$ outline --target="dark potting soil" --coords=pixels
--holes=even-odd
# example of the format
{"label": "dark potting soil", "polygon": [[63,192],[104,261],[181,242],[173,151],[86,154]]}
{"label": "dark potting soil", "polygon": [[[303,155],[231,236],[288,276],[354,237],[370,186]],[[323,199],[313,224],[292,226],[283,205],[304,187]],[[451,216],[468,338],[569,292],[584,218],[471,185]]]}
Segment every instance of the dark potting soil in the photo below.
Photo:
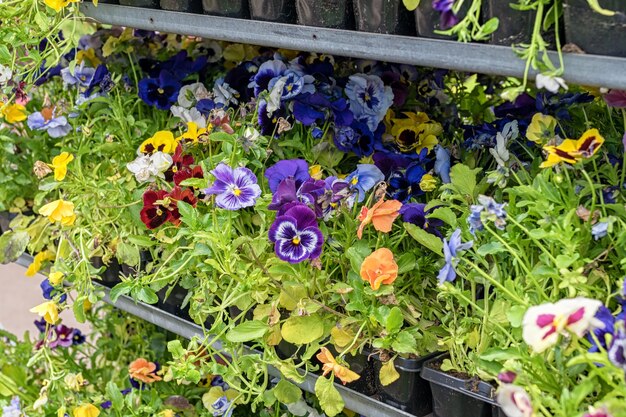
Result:
{"label": "dark potting soil", "polygon": [[452,370],[446,371],[441,370],[443,359],[427,363],[426,362],[425,366],[439,371],[449,375],[456,378],[465,380],[469,381],[468,387],[472,392],[476,393],[480,393],[479,385],[481,382],[485,382],[476,377],[472,377],[466,373]]}

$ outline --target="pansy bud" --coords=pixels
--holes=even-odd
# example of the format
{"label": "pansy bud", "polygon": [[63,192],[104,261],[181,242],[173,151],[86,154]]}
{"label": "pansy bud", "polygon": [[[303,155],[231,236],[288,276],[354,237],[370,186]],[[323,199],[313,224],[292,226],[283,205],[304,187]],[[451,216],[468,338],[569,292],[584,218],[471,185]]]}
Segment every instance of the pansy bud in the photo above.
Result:
{"label": "pansy bud", "polygon": [[514,382],[517,376],[516,372],[510,371],[503,371],[505,372],[500,372],[498,375],[498,379],[500,382],[510,384]]}
{"label": "pansy bud", "polygon": [[37,160],[39,161],[36,161],[33,168],[33,171],[39,180],[43,178],[52,172],[52,169],[45,162],[41,161]]}

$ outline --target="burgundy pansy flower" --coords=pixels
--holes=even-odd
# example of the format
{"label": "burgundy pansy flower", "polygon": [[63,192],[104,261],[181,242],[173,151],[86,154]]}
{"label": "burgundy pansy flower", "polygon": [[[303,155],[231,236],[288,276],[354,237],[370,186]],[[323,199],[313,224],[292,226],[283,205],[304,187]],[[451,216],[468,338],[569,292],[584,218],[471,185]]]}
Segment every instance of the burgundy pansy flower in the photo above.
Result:
{"label": "burgundy pansy flower", "polygon": [[261,195],[261,189],[257,183],[257,179],[253,172],[247,168],[243,167],[239,167],[234,169],[224,163],[220,163],[211,173],[215,178],[215,182],[208,188],[203,191],[206,195],[216,194],[216,205],[221,208],[229,210],[238,210],[242,208],[254,206],[258,197]]}
{"label": "burgundy pansy flower", "polygon": [[141,221],[150,229],[154,229],[167,222],[170,216],[170,213],[168,209],[164,204],[164,200],[167,195],[167,192],[163,190],[148,190],[143,195],[143,200],[144,206],[140,213]]}
{"label": "burgundy pansy flower", "polygon": [[175,173],[174,172],[173,180],[175,185],[178,186],[185,180],[191,178],[202,179],[204,178],[204,174],[201,166],[196,166],[193,168],[186,168]]}
{"label": "burgundy pansy flower", "polygon": [[308,259],[315,259],[320,256],[324,239],[322,234],[318,227],[315,212],[304,204],[296,204],[281,215],[276,218],[269,231],[269,240],[275,243],[275,253],[282,260],[291,263],[298,263]]}
{"label": "burgundy pansy flower", "polygon": [[166,181],[170,182],[173,181],[175,174],[188,168],[194,163],[194,159],[192,155],[187,154],[183,156],[183,148],[179,143],[172,158],[172,164],[168,170],[164,173]]}
{"label": "burgundy pansy flower", "polygon": [[192,190],[188,188],[183,188],[176,186],[168,195],[170,202],[169,209],[170,207],[170,216],[169,221],[176,225],[180,224],[180,215],[177,204],[179,200],[191,205],[191,206],[195,207],[197,203],[197,199]]}
{"label": "burgundy pansy flower", "polygon": [[59,346],[64,347],[69,347],[73,345],[73,336],[74,334],[73,329],[62,324],[57,326],[56,326],[53,332],[51,332],[51,339],[49,342],[49,348],[55,348]]}

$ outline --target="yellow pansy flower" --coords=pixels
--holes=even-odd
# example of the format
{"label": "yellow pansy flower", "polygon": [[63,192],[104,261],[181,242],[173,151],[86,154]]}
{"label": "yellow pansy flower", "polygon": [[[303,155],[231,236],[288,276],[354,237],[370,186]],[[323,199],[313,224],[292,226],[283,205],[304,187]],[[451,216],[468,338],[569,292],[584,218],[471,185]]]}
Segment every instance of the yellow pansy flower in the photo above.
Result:
{"label": "yellow pansy flower", "polygon": [[150,138],[146,140],[141,144],[139,149],[141,153],[147,154],[151,154],[159,151],[170,154],[174,153],[178,145],[178,143],[174,137],[173,133],[169,131],[158,131]]}
{"label": "yellow pansy flower", "polygon": [[[1,108],[1,114],[3,118],[4,118],[6,122],[12,124],[23,121],[27,118],[26,111],[25,107],[20,104],[8,104]],[[0,101],[0,107],[4,105]]]}
{"label": "yellow pansy flower", "polygon": [[53,202],[47,204],[43,206],[39,209],[39,214],[46,216],[51,223],[60,222],[64,226],[72,225],[76,218],[74,211],[74,203],[60,199]]}
{"label": "yellow pansy flower", "polygon": [[79,50],[76,55],[76,60],[78,64],[79,64],[86,60],[94,68],[101,64],[101,60],[97,57],[93,48],[89,48],[85,50]]}
{"label": "yellow pansy flower", "polygon": [[531,122],[527,129],[526,137],[529,140],[539,144],[545,143],[554,137],[557,123],[556,119],[549,115],[545,115],[541,113],[536,113],[532,118]]}
{"label": "yellow pansy flower", "polygon": [[47,301],[39,305],[30,309],[30,312],[35,313],[44,318],[45,321],[50,324],[54,324],[58,321],[59,317],[58,313],[58,308],[57,304],[53,301]]}
{"label": "yellow pansy flower", "polygon": [[173,410],[169,409],[165,409],[167,410],[163,410],[160,414],[161,417],[175,417],[176,415],[176,414]]}
{"label": "yellow pansy flower", "polygon": [[316,180],[320,180],[322,177],[323,173],[321,165],[313,165],[309,167],[309,173],[312,178]]}
{"label": "yellow pansy flower", "polygon": [[57,12],[59,12],[65,7],[71,3],[77,2],[80,0],[44,0],[45,4],[56,11]]}
{"label": "yellow pansy flower", "polygon": [[431,151],[438,142],[437,136],[443,132],[442,126],[438,123],[433,121],[423,112],[407,112],[403,113],[407,118],[403,119],[393,119],[393,126],[391,129],[391,135],[395,138],[395,142],[402,152],[414,152],[419,153],[425,148]]}
{"label": "yellow pansy flower", "polygon": [[194,144],[199,142],[201,136],[206,134],[209,130],[205,128],[199,128],[195,122],[187,122],[187,132],[175,139],[178,141],[190,141],[194,143]]}
{"label": "yellow pansy flower", "polygon": [[50,260],[55,260],[55,254],[51,251],[47,250],[38,253],[34,256],[33,261],[26,270],[25,275],[31,277],[35,275],[41,269],[43,262]]}
{"label": "yellow pansy flower", "polygon": [[74,159],[73,155],[67,152],[62,152],[61,154],[53,158],[51,166],[54,170],[54,179],[57,181],[62,181],[65,177],[67,173],[67,165]]}
{"label": "yellow pansy flower", "polygon": [[85,381],[83,375],[82,377],[82,373],[75,374],[73,373],[68,373],[64,378],[64,382],[69,389],[75,391],[79,391],[83,386]]}
{"label": "yellow pansy flower", "polygon": [[426,192],[428,192],[432,191],[436,189],[437,182],[436,178],[429,174],[424,174],[419,184],[420,189]]}
{"label": "yellow pansy flower", "polygon": [[91,404],[84,404],[74,409],[73,413],[73,417],[98,417],[100,413],[100,412],[97,407]]}
{"label": "yellow pansy flower", "polygon": [[54,286],[60,285],[63,282],[64,278],[64,274],[61,272],[51,272],[48,277],[50,284]]}
{"label": "yellow pansy flower", "polygon": [[544,146],[543,148],[548,154],[547,159],[539,167],[544,168],[551,167],[562,162],[569,164],[574,164],[582,159],[589,158],[595,154],[604,142],[604,138],[599,133],[598,129],[588,129],[578,140],[572,139],[565,139],[559,146]]}

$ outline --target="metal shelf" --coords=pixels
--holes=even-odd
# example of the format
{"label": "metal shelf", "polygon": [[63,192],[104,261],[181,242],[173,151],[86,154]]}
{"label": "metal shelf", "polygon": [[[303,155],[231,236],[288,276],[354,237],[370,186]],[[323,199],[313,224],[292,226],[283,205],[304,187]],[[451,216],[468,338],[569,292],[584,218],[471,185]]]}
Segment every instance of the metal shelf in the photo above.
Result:
{"label": "metal shelf", "polygon": [[[204,337],[202,327],[150,305],[138,302],[125,295],[119,297],[114,304],[109,297],[110,288],[100,286],[105,293],[103,301],[117,308],[189,340],[195,336]],[[334,385],[339,390],[347,408],[363,416],[370,417],[416,417],[411,414],[405,412],[347,388],[339,384]],[[318,376],[310,373],[305,376],[304,382],[298,385],[301,389],[313,393]],[[32,256],[24,254],[14,263],[27,267],[33,260]],[[268,373],[274,377],[281,377],[280,371],[270,366]],[[216,349],[221,350],[221,343],[217,340],[213,340],[212,344]],[[249,353],[256,353],[250,349]]]}
{"label": "metal shelf", "polygon": [[[475,43],[461,43],[452,41],[312,27],[184,13],[106,4],[95,6],[89,2],[83,2],[80,10],[86,15],[102,23],[165,32],[204,37],[212,39],[299,50],[399,63],[521,78],[524,74],[525,62],[515,55],[510,47]],[[579,54],[564,54],[565,80],[574,84],[620,89],[626,90],[626,58]],[[559,62],[556,53],[551,52],[552,62]]]}

